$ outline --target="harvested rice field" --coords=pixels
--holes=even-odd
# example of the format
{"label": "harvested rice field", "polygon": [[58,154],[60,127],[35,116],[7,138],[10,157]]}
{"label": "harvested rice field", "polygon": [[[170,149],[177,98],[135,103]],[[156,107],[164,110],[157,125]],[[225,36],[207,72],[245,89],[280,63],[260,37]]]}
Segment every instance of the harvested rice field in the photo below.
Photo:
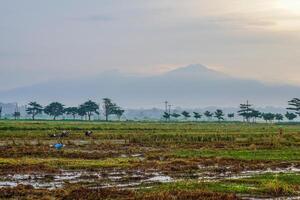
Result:
{"label": "harvested rice field", "polygon": [[[11,121],[1,120],[0,127],[0,199],[138,199],[157,200],[170,199],[174,200],[185,199],[211,199],[216,200],[231,199],[300,199],[300,124],[250,124],[235,122],[222,123],[204,122],[161,123],[157,122],[113,122],[109,123],[99,122],[65,121]],[[68,131],[67,136],[59,137],[63,131]],[[55,144],[64,144],[60,149],[55,148]],[[85,131],[92,131],[92,135],[86,136]]]}

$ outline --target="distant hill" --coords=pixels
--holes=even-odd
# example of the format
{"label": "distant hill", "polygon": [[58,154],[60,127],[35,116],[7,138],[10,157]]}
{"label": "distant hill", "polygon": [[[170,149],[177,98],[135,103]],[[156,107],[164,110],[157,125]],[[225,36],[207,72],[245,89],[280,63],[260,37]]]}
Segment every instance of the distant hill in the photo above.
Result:
{"label": "distant hill", "polygon": [[285,85],[267,85],[255,80],[247,80],[236,78],[208,68],[202,65],[194,64],[171,71],[160,75],[145,77],[122,74],[118,72],[105,73],[91,77],[73,80],[54,80],[26,87],[0,92],[0,102],[16,102],[25,103],[34,100],[44,103],[52,101],[60,101],[66,104],[72,104],[76,105],[88,99],[93,99],[99,101],[104,97],[110,97],[125,107],[132,108],[148,107],[147,108],[162,106],[165,99],[169,100],[174,106],[191,107],[220,106],[222,107],[231,106],[237,107],[240,103],[244,102],[248,99],[253,103],[257,105],[274,105],[285,106],[288,100],[300,94],[300,87]]}

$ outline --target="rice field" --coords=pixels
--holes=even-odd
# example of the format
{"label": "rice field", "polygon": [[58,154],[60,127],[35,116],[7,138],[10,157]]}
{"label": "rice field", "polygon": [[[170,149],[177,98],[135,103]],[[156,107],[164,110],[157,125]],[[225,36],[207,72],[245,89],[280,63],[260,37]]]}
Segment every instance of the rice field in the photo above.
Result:
{"label": "rice field", "polygon": [[[0,128],[0,199],[142,199],[152,200],[175,199],[231,199],[300,199],[300,124],[249,124],[237,122],[220,123],[206,122],[165,123],[153,122],[109,122],[63,121],[11,121],[1,120]],[[69,135],[65,137],[56,137],[63,131],[69,131]],[[60,150],[53,147],[57,142],[65,145]],[[92,131],[92,136],[86,136],[85,131]]]}

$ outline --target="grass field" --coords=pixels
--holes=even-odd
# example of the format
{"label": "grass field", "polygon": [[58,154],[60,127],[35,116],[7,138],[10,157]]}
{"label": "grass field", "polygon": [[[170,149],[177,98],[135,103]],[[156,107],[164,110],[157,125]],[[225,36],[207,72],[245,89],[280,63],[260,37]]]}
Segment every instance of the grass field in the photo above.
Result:
{"label": "grass field", "polygon": [[[116,122],[108,123],[100,122],[44,121],[7,121],[1,120],[0,127],[0,199],[150,199],[241,199],[286,197],[295,198],[300,195],[300,124],[248,124],[236,122],[229,123],[189,122],[184,123]],[[49,134],[58,133],[66,129],[72,133],[67,137],[61,138],[49,137]],[[54,149],[52,145],[61,141],[65,146],[60,150]],[[89,138],[83,133],[87,130],[93,130],[93,135]]]}

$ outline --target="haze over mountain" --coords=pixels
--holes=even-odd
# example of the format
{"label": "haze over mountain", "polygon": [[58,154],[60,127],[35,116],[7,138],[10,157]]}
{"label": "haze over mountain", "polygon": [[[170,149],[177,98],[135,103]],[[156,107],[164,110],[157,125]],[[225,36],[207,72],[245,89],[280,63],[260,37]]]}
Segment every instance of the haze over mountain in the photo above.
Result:
{"label": "haze over mountain", "polygon": [[37,101],[45,104],[51,101],[60,101],[67,105],[76,105],[88,99],[92,99],[100,102],[102,98],[107,97],[111,98],[122,106],[128,108],[136,108],[143,107],[145,108],[162,106],[164,100],[169,100],[172,105],[184,107],[227,106],[237,106],[248,99],[253,103],[259,106],[267,105],[280,106],[285,106],[290,99],[296,96],[300,93],[300,87],[285,85],[269,85],[253,80],[247,80],[236,78],[208,68],[199,64],[195,64],[173,70],[160,75],[150,76],[146,77],[124,74],[114,71],[104,73],[87,78],[67,80],[52,80],[47,82],[0,92],[0,101],[5,102],[12,102],[27,103],[30,101]]}

